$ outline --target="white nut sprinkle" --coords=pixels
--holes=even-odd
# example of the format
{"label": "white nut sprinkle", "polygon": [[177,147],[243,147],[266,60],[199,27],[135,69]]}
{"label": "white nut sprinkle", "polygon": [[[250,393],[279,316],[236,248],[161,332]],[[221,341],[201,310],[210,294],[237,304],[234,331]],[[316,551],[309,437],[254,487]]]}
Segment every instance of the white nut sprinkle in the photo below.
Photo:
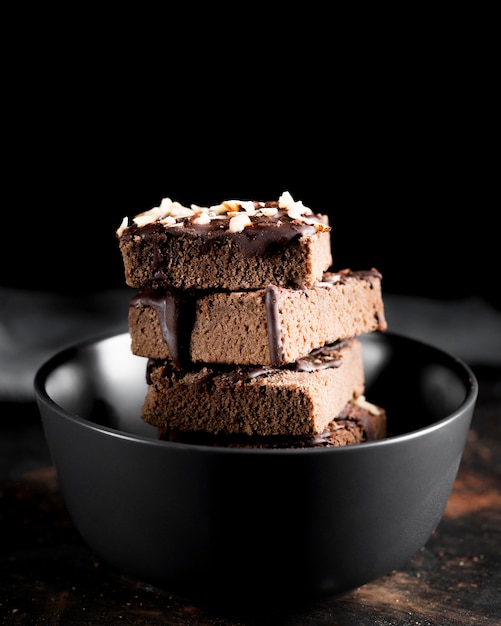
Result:
{"label": "white nut sprinkle", "polygon": [[235,200],[227,200],[222,203],[222,204],[226,209],[227,213],[234,212],[239,212],[241,209],[241,204],[239,201]]}
{"label": "white nut sprinkle", "polygon": [[[303,205],[302,201],[295,201],[289,191],[283,191],[277,203],[279,208],[266,206],[266,202],[246,200],[226,200],[219,204],[206,207],[193,204],[189,208],[176,201],[172,201],[169,197],[162,198],[159,206],[136,215],[132,220],[139,228],[158,221],[166,227],[174,226],[179,221],[188,219],[195,224],[207,224],[214,219],[229,218],[229,232],[240,232],[246,227],[252,224],[250,218],[256,216],[272,217],[282,212],[287,212],[289,219],[301,221],[306,224],[311,225],[318,231],[329,231],[330,227],[317,222],[311,209]],[[120,235],[128,226],[125,219],[119,227]],[[277,225],[281,224],[282,220],[278,220]],[[313,219],[309,218],[311,214]]]}
{"label": "white nut sprinkle", "polygon": [[371,403],[366,400],[364,395],[360,395],[355,400],[354,398],[353,403],[366,410],[370,413],[374,415],[378,415],[382,412],[377,406]]}
{"label": "white nut sprinkle", "polygon": [[339,274],[334,274],[330,277],[330,281],[321,281],[316,284],[316,286],[323,287],[330,287],[332,286],[341,280],[341,275]]}
{"label": "white nut sprinkle", "polygon": [[258,214],[260,214],[267,217],[270,217],[277,214],[278,213],[278,209],[274,207],[266,207],[258,210]]}
{"label": "white nut sprinkle", "polygon": [[124,217],[121,223],[116,232],[116,233],[119,237],[123,234],[124,230],[128,227],[128,217]]}
{"label": "white nut sprinkle", "polygon": [[303,216],[310,215],[312,214],[311,208],[305,206],[302,201],[295,201],[292,196],[287,190],[280,195],[278,202],[280,208],[286,210],[289,217],[294,220],[301,220],[307,223],[311,223],[312,222]]}
{"label": "white nut sprinkle", "polygon": [[287,209],[294,204],[294,200],[292,196],[288,191],[284,191],[279,198],[278,201],[279,208],[286,209]]}
{"label": "white nut sprinkle", "polygon": [[296,203],[287,208],[287,213],[290,218],[294,220],[298,220],[303,218],[303,213],[300,206]]}
{"label": "white nut sprinkle", "polygon": [[141,227],[154,222],[159,218],[163,217],[159,211],[159,207],[154,208],[158,210],[156,212],[152,210],[142,213],[134,217],[133,221],[137,226]]}
{"label": "white nut sprinkle", "polygon": [[192,220],[192,223],[201,225],[210,223],[211,219],[207,211],[200,211],[195,214],[195,215]]}
{"label": "white nut sprinkle", "polygon": [[173,203],[171,199],[167,197],[161,200],[159,207],[161,210],[165,210],[166,214],[168,214]]}
{"label": "white nut sprinkle", "polygon": [[136,217],[152,218],[152,221],[155,221],[157,219],[162,218],[168,215],[170,210],[170,206],[164,203],[160,206],[151,208],[147,211],[143,212]]}
{"label": "white nut sprinkle", "polygon": [[228,228],[230,232],[236,233],[241,232],[248,226],[252,224],[249,215],[244,212],[241,212],[234,216],[230,219]]}
{"label": "white nut sprinkle", "polygon": [[168,215],[168,216],[158,221],[162,224],[167,227],[173,226],[177,224],[177,223],[176,219],[172,216]]}
{"label": "white nut sprinkle", "polygon": [[228,213],[227,212],[227,207],[222,203],[217,205],[213,205],[209,207],[209,210],[216,215],[220,215]]}
{"label": "white nut sprinkle", "polygon": [[256,213],[256,209],[254,203],[251,201],[242,201],[244,202],[240,202],[241,209],[250,215],[254,215]]}
{"label": "white nut sprinkle", "polygon": [[177,202],[173,202],[169,212],[169,216],[170,215],[177,218],[191,217],[194,215],[194,211],[189,208],[184,206]]}

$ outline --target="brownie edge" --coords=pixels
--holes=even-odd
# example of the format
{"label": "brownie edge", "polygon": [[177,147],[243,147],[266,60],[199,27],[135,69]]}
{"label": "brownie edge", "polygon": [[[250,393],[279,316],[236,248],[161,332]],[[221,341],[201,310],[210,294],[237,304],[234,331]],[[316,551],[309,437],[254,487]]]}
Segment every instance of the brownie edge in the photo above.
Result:
{"label": "brownie edge", "polygon": [[170,431],[161,428],[157,429],[159,439],[172,442],[232,448],[266,448],[273,449],[296,448],[328,448],[344,446],[362,442],[380,440],[386,437],[387,416],[384,409],[367,402],[363,395],[346,405],[339,415],[330,422],[322,433],[311,437],[267,436],[269,437],[214,435],[204,432],[190,432]]}

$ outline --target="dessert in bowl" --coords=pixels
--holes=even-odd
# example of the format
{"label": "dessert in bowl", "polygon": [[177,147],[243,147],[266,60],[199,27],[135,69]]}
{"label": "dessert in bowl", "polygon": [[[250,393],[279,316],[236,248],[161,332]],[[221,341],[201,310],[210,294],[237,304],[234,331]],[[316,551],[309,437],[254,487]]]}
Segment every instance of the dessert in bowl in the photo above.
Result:
{"label": "dessert in bowl", "polygon": [[355,588],[400,567],[427,542],[442,517],[460,463],[478,391],[476,379],[468,366],[456,357],[419,341],[387,332],[372,332],[361,336],[367,398],[387,411],[387,430],[385,438],[332,447],[238,447],[160,440],[157,428],[140,418],[147,387],[145,372],[147,358],[132,354],[129,332],[75,345],[55,355],[40,368],[35,377],[35,390],[48,446],[57,472],[59,486],[71,518],[90,548],[119,571],[194,602],[217,604],[306,602]]}
{"label": "dessert in bowl", "polygon": [[425,544],[442,517],[459,466],[477,394],[477,383],[468,366],[453,356],[409,338],[388,333],[381,292],[381,274],[376,270],[333,270],[329,220],[284,193],[276,202],[228,201],[212,207],[184,206],[165,198],[159,206],[122,222],[117,232],[127,285],[139,290],[130,300],[127,332],[76,345],[54,356],[36,373],[35,387],[45,432],[67,508],[82,536],[94,552],[121,571],[191,601],[222,605],[303,602],[349,590],[399,567]]}

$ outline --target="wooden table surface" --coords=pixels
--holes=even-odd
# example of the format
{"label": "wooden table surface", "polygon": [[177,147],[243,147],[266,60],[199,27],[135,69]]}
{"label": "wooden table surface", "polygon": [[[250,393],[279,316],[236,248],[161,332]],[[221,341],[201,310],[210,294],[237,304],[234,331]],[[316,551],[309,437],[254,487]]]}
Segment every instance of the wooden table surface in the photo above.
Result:
{"label": "wooden table surface", "polygon": [[217,613],[181,602],[167,592],[121,574],[96,557],[84,543],[69,518],[58,489],[57,478],[47,450],[36,405],[31,402],[12,402],[0,404],[0,616],[3,624],[70,625],[154,625],[245,626],[366,625],[403,626],[493,625],[501,623],[501,368],[483,366],[474,369],[479,381],[480,392],[463,458],[451,496],[439,526],[425,546],[402,568],[341,596],[333,597],[294,613],[281,606],[264,614],[254,614],[244,606],[240,615],[226,615],[223,609]]}

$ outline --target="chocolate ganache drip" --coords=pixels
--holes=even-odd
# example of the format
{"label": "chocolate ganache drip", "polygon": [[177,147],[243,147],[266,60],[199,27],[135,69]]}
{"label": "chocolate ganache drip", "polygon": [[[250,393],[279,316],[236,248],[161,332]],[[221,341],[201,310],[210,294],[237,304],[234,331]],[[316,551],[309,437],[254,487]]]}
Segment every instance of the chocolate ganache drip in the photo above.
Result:
{"label": "chocolate ganache drip", "polygon": [[145,288],[131,299],[130,306],[137,306],[141,304],[152,308],[156,311],[164,340],[168,347],[171,358],[175,365],[180,368],[186,366],[190,360],[189,356],[191,333],[194,321],[194,308],[195,297],[191,292],[171,290],[156,290],[149,288]]}
{"label": "chocolate ganache drip", "polygon": [[[343,340],[316,349],[306,356],[294,362],[279,367],[269,366],[233,366],[222,364],[211,366],[206,365],[199,371],[203,373],[197,384],[204,385],[217,376],[224,376],[228,381],[233,383],[238,381],[247,382],[261,376],[267,376],[284,371],[309,372],[330,368],[338,368],[342,363],[342,357],[339,352],[344,346],[349,345],[350,340]],[[148,385],[151,381],[150,374],[151,369],[160,364],[163,368],[165,376],[183,374],[170,361],[149,359],[147,367],[147,377]]]}
{"label": "chocolate ganache drip", "polygon": [[[145,288],[133,297],[130,302],[130,306],[137,306],[142,305],[151,307],[156,311],[160,325],[163,338],[168,347],[172,359],[179,368],[190,364],[190,344],[195,315],[197,295],[193,292],[170,289],[159,289]],[[270,354],[270,359],[272,366],[277,367],[283,363],[283,348],[278,306],[278,288],[270,284],[265,290],[264,298],[267,320],[268,341]]]}
{"label": "chocolate ganache drip", "polygon": [[283,361],[283,348],[281,327],[279,319],[278,296],[278,290],[275,286],[271,285],[265,289],[265,303],[267,322],[268,340],[270,355],[270,360],[273,366],[279,366]]}

